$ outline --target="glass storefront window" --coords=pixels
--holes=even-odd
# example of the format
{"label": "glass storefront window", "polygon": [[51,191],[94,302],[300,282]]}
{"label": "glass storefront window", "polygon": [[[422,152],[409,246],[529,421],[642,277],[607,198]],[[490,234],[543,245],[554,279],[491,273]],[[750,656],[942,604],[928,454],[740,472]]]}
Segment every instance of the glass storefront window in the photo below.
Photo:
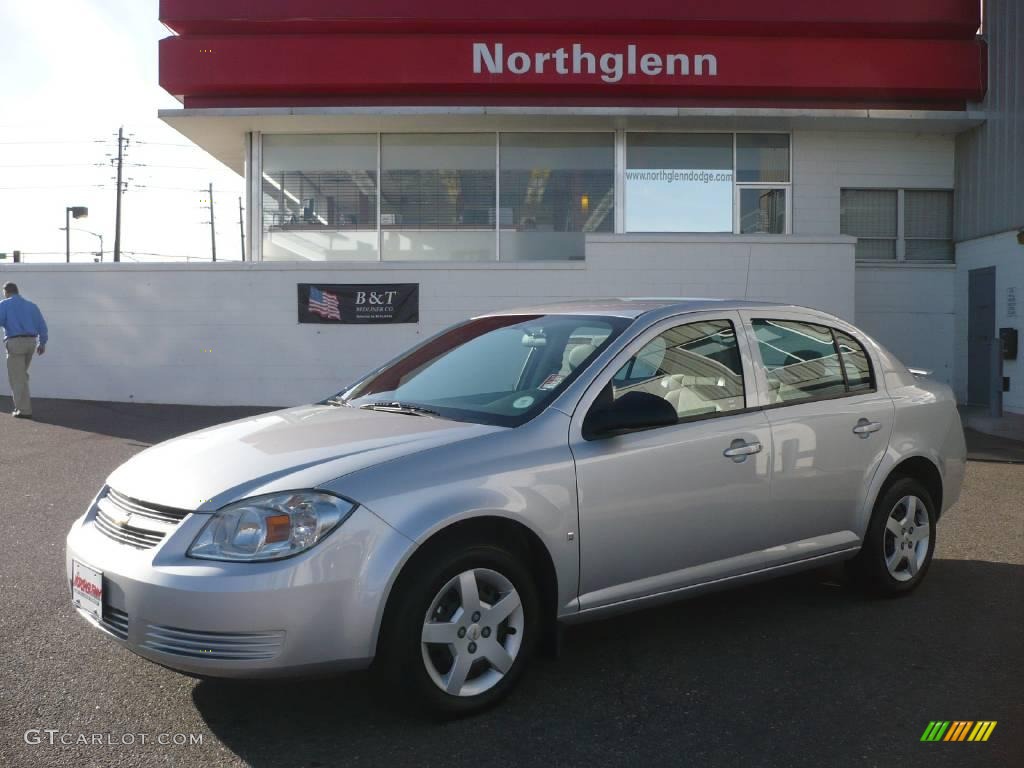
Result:
{"label": "glass storefront window", "polygon": [[383,260],[460,260],[483,261],[496,259],[496,134],[483,134],[384,134],[381,138],[381,219]]}
{"label": "glass storefront window", "polygon": [[614,133],[505,133],[500,135],[500,257],[503,261],[583,259],[586,233],[614,231]]}
{"label": "glass storefront window", "polygon": [[625,172],[626,232],[681,232],[703,233],[733,232],[733,134],[629,133],[627,137],[627,159]]}
{"label": "glass storefront window", "polygon": [[[375,260],[474,261],[583,260],[589,232],[786,234],[789,230],[791,148],[788,134],[645,132],[619,133],[618,155],[615,131],[526,132],[281,135],[262,135],[262,258],[266,260]],[[906,259],[941,259],[950,241],[935,219],[937,193],[923,192],[907,206],[922,210],[920,231],[907,234]],[[887,235],[860,233],[859,256],[871,247],[894,248]]]}
{"label": "glass storefront window", "polygon": [[377,138],[375,134],[364,135],[268,135],[263,138],[263,259],[268,260],[377,260]]}
{"label": "glass storefront window", "polygon": [[737,183],[790,183],[790,137],[786,134],[736,134],[736,149]]}
{"label": "glass storefront window", "polygon": [[741,187],[739,192],[740,220],[740,234],[784,234],[786,230],[786,190],[781,188],[772,189],[753,187]]}

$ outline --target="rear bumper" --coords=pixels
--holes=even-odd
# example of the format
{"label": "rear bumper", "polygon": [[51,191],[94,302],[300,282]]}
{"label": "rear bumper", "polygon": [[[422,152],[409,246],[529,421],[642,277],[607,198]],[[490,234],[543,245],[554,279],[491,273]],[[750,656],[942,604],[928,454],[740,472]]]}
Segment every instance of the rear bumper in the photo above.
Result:
{"label": "rear bumper", "polygon": [[966,470],[966,463],[967,453],[965,436],[959,414],[954,408],[954,417],[943,447],[943,500],[941,514],[956,504],[959,499]]}
{"label": "rear bumper", "polygon": [[208,517],[192,514],[156,549],[139,550],[105,537],[92,522],[93,510],[74,524],[67,537],[66,572],[70,592],[73,559],[103,573],[103,620],[98,622],[79,610],[85,620],[129,650],[160,665],[197,676],[251,678],[301,675],[324,670],[342,670],[368,666],[374,656],[378,627],[391,574],[412,543],[365,508],[358,508],[342,526],[309,552],[280,562],[254,564],[201,561],[187,558],[184,553]]}

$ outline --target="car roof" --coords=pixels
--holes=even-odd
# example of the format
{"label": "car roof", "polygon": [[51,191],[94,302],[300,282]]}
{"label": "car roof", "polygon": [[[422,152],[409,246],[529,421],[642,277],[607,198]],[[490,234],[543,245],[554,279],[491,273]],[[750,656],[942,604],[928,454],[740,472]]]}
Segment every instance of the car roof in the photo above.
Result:
{"label": "car roof", "polygon": [[634,319],[648,313],[670,310],[667,314],[708,310],[730,310],[765,307],[804,309],[793,305],[736,299],[665,297],[640,297],[636,298],[610,298],[564,301],[555,303],[529,306],[485,313],[480,317],[528,314],[555,314],[620,317]]}

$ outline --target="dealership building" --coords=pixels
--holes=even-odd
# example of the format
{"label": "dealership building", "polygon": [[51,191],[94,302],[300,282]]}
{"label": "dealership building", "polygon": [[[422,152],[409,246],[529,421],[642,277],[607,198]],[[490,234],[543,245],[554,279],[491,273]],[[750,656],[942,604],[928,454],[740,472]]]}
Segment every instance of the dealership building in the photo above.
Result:
{"label": "dealership building", "polygon": [[[853,320],[905,360],[954,385],[960,400],[982,405],[1001,395],[1006,409],[1024,413],[1024,362],[993,349],[1002,329],[1020,329],[1024,288],[1024,112],[1022,8],[1017,0],[959,0],[793,0],[785,3],[651,0],[485,3],[451,0],[422,4],[401,0],[160,0],[161,21],[173,32],[160,45],[160,85],[183,103],[162,119],[246,178],[246,264],[96,266],[74,276],[40,269],[55,300],[83,281],[102,281],[152,333],[136,358],[92,372],[85,354],[59,395],[171,402],[289,404],[324,396],[363,371],[450,323],[494,308],[606,295],[742,297],[807,304]],[[416,311],[388,322],[299,322],[312,285],[346,299],[345,286],[415,286]],[[188,322],[175,324],[182,307],[158,304],[167,291],[188,303]]]}

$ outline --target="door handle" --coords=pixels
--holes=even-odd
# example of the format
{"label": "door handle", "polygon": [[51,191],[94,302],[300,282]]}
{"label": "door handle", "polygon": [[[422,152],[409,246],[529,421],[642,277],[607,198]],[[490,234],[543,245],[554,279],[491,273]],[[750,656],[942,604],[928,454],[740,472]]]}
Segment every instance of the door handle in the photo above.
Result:
{"label": "door handle", "polygon": [[755,441],[749,443],[741,439],[734,439],[730,447],[723,452],[724,457],[730,458],[736,463],[741,463],[745,461],[747,456],[756,454],[762,451],[762,446],[760,442]]}
{"label": "door handle", "polygon": [[863,439],[867,439],[873,433],[878,431],[882,428],[882,424],[878,422],[872,422],[862,418],[853,429],[853,433]]}

